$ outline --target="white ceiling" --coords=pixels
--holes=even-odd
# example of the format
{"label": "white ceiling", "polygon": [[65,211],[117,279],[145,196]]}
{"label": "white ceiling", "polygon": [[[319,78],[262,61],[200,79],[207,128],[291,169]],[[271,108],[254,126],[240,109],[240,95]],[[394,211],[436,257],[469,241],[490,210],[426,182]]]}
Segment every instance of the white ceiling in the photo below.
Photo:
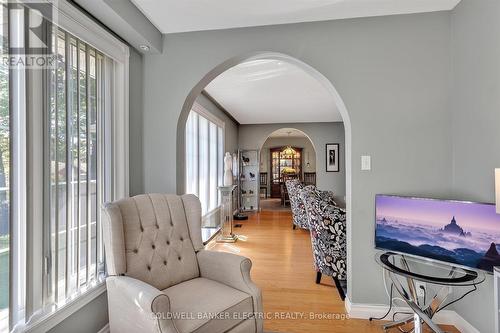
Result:
{"label": "white ceiling", "polygon": [[210,95],[230,113],[241,124],[322,122],[343,121],[337,108],[333,97],[321,84],[318,80],[302,69],[290,63],[279,60],[263,59],[245,62],[229,69],[214,79],[205,89]]}
{"label": "white ceiling", "polygon": [[307,137],[302,131],[292,128],[282,128],[275,131],[269,135],[269,138],[300,138]]}
{"label": "white ceiling", "polygon": [[252,0],[131,0],[162,33],[168,33],[222,29],[241,27],[257,26],[338,19],[416,13],[449,10],[453,9],[461,0]]}

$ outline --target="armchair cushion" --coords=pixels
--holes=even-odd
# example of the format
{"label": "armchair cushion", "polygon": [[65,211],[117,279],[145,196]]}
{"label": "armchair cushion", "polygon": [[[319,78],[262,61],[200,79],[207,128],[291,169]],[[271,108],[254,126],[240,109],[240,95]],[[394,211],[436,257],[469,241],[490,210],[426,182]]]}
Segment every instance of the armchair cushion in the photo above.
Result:
{"label": "armchair cushion", "polygon": [[253,306],[253,312],[260,317],[256,321],[257,332],[263,332],[263,322],[261,314],[263,310],[262,305],[262,296],[260,288],[251,280],[250,271],[253,263],[248,258],[230,253],[202,250],[197,253],[201,276],[218,282],[246,293],[252,296]]}
{"label": "armchair cushion", "polygon": [[218,282],[204,278],[196,278],[163,290],[170,300],[171,312],[177,330],[181,333],[201,333],[226,332],[240,323],[253,313],[252,297],[248,294],[230,287]]}

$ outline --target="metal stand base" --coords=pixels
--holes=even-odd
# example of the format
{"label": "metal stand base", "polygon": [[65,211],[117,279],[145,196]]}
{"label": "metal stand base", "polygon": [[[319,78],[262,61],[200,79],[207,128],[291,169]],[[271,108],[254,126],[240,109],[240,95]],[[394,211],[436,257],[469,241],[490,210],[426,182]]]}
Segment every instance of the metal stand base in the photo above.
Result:
{"label": "metal stand base", "polygon": [[229,235],[231,236],[224,236],[220,235],[216,240],[217,243],[234,243],[238,240],[238,236],[234,234]]}
{"label": "metal stand base", "polygon": [[423,333],[423,326],[424,322],[418,315],[414,314],[404,319],[386,324],[382,326],[382,327],[385,333],[386,332],[392,329],[401,327],[413,323],[413,328],[412,328],[406,332],[417,333]]}
{"label": "metal stand base", "polygon": [[414,321],[414,316],[412,315],[404,319],[397,321],[391,322],[382,326],[382,327],[384,331],[385,332],[391,329],[400,327],[406,325],[407,325]]}
{"label": "metal stand base", "polygon": [[385,274],[390,278],[394,286],[401,297],[408,305],[414,314],[402,320],[393,322],[383,325],[384,331],[394,328],[399,328],[412,322],[413,322],[413,328],[408,332],[417,333],[423,333],[423,323],[427,324],[432,331],[436,333],[444,333],[437,324],[431,320],[445,300],[451,293],[449,287],[443,285],[432,298],[431,301],[428,305],[420,304],[417,294],[415,280],[411,278],[407,277],[405,286],[393,273],[391,273],[385,269]]}
{"label": "metal stand base", "polygon": [[[393,302],[393,287],[410,309],[412,313],[404,312],[407,316],[401,320],[388,323],[382,326],[385,331],[396,328],[401,332],[414,333],[423,333],[424,324],[434,333],[445,333],[433,320],[437,312],[462,299],[469,294],[477,290],[476,286],[485,280],[485,275],[473,270],[466,269],[456,265],[436,262],[395,253],[391,251],[377,254],[376,261],[384,268],[384,281],[391,280],[390,307],[388,312],[382,319],[389,315]],[[458,297],[444,304],[447,298],[454,293],[451,287],[472,287],[460,297]],[[427,283],[433,286],[429,288],[421,283]]]}

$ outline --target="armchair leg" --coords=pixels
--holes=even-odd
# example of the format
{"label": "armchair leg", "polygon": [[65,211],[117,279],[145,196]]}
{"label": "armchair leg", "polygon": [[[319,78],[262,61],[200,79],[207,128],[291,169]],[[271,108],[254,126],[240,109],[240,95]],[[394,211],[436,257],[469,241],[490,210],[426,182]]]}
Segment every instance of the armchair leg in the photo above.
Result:
{"label": "armchair leg", "polygon": [[339,281],[338,277],[333,277],[333,280],[335,284],[337,290],[342,301],[346,300],[345,299],[345,293],[343,288],[342,287],[340,280]]}
{"label": "armchair leg", "polygon": [[317,272],[316,279],[316,284],[320,284],[321,280],[322,274],[321,272]]}

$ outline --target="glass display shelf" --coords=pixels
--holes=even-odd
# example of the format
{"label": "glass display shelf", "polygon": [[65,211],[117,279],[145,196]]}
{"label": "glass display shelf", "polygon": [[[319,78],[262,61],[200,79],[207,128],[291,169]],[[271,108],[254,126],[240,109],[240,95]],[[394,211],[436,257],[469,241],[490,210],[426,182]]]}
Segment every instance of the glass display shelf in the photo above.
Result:
{"label": "glass display shelf", "polygon": [[259,205],[258,190],[259,170],[260,166],[259,161],[259,150],[240,150],[238,154],[239,156],[240,169],[239,176],[239,183],[240,187],[238,191],[239,201],[239,207],[240,211],[253,211],[258,210]]}
{"label": "glass display shelf", "polygon": [[[485,273],[458,265],[389,251],[376,254],[375,260],[384,270],[384,276],[391,280],[391,296],[393,287],[399,295],[401,299],[405,301],[413,313],[404,319],[388,323],[383,325],[384,331],[405,326],[413,323],[412,333],[423,333],[424,322],[434,333],[445,333],[433,320],[434,315],[441,310],[465,297],[469,294],[477,290],[477,285],[485,281]],[[454,295],[455,300],[449,300]],[[427,284],[433,286],[428,289]],[[425,297],[428,292],[430,297]]]}
{"label": "glass display shelf", "polygon": [[386,252],[376,256],[376,261],[386,269],[394,273],[416,280],[434,284],[460,286],[470,286],[480,284],[485,280],[485,276],[484,272],[470,269],[460,266],[448,263],[441,262],[419,257],[414,257],[409,255],[391,252]]}

